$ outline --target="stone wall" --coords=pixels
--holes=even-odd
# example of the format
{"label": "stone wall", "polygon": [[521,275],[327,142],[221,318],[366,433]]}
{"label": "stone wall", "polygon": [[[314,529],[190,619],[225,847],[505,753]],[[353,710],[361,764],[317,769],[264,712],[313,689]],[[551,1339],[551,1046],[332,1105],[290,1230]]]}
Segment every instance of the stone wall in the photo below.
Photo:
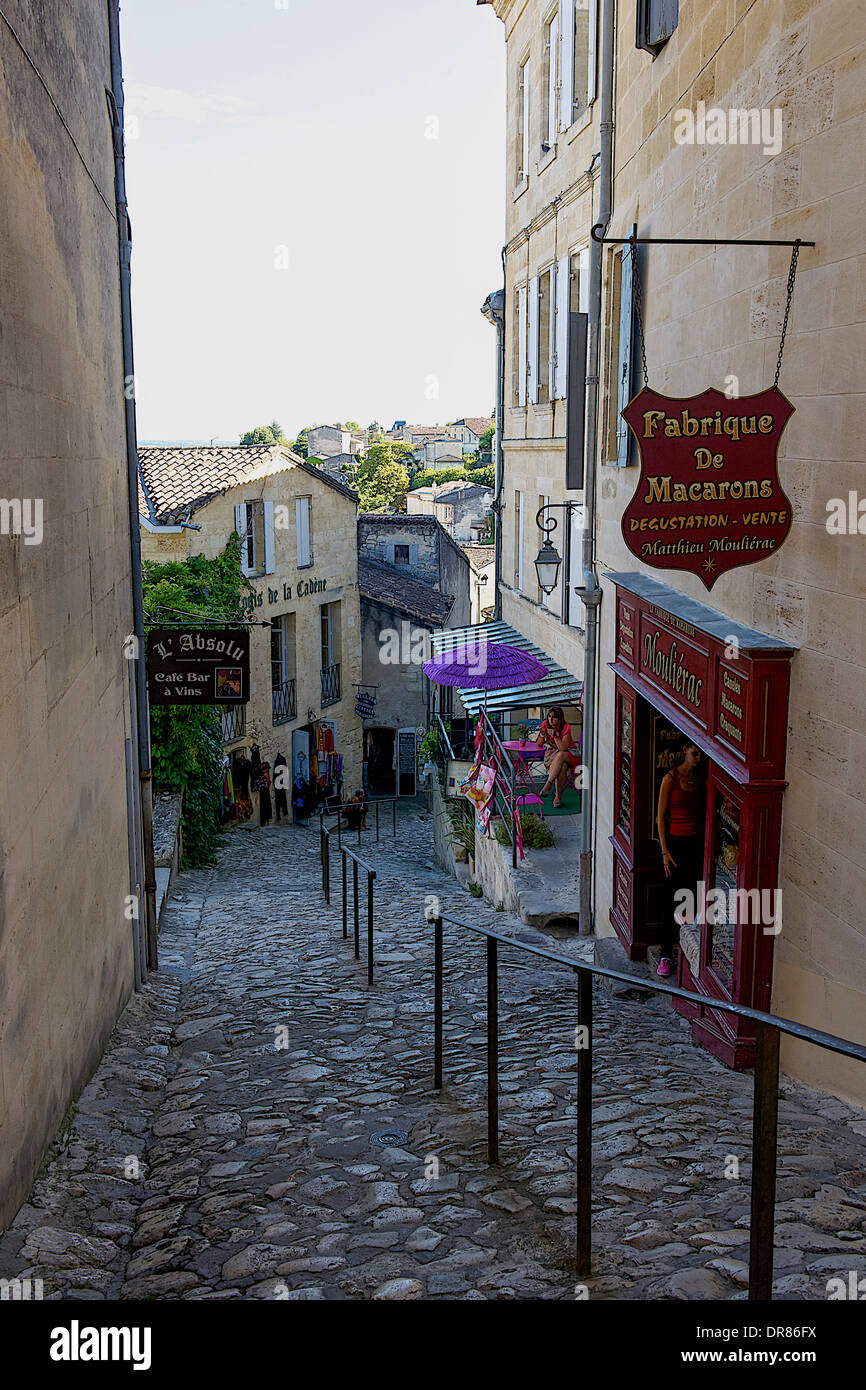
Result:
{"label": "stone wall", "polygon": [[38,80],[5,25],[0,25],[0,496],[42,500],[44,535],[40,545],[0,535],[0,728],[5,755],[0,790],[0,1226],[9,1223],[68,1107],[94,1070],[114,1023],[133,987],[132,937],[123,902],[129,891],[124,739],[129,734],[128,669],[122,642],[132,628],[123,372],[113,148],[104,90],[111,85],[106,0],[34,5],[6,0],[3,8],[45,80],[81,151],[80,157]]}

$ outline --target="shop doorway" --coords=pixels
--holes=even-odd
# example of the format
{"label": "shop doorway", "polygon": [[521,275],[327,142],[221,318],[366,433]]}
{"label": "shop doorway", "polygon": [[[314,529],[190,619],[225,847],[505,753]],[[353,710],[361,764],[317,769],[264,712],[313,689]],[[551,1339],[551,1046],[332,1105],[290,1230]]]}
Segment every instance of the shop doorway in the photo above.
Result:
{"label": "shop doorway", "polygon": [[396,728],[374,728],[367,731],[367,792],[370,797],[383,797],[397,795],[395,756]]}

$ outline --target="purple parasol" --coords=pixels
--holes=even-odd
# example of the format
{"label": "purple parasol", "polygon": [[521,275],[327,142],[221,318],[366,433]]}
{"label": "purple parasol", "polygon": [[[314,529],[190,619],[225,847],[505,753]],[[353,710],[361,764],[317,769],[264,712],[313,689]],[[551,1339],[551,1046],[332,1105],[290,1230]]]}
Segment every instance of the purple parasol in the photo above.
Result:
{"label": "purple parasol", "polygon": [[519,686],[537,681],[548,674],[548,668],[529,652],[505,644],[481,641],[444,651],[422,665],[423,672],[437,685],[460,686],[473,689],[498,689]]}

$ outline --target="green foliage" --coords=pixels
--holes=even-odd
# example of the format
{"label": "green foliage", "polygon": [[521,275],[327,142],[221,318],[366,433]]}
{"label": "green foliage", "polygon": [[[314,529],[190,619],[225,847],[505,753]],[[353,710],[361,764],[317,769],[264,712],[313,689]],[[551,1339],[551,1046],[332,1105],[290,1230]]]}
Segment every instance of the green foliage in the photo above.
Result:
{"label": "green foliage", "polygon": [[470,469],[465,468],[431,469],[420,470],[413,475],[410,486],[410,490],[414,490],[419,487],[455,481],[466,481],[485,487],[492,488],[494,483],[494,470],[492,464]]}
{"label": "green foliage", "polygon": [[475,818],[473,810],[469,802],[463,798],[447,803],[447,813],[450,821],[449,832],[449,837],[454,846],[462,846],[468,855],[475,856]]}
{"label": "green foliage", "polygon": [[[183,793],[184,866],[197,867],[214,862],[217,842],[222,743],[219,709],[213,706],[172,705],[151,708],[152,767],[156,789]],[[162,564],[151,561],[143,563],[143,594],[148,628],[170,623],[183,623],[186,617],[193,627],[197,618],[219,619],[228,625],[243,618],[240,602],[242,591],[252,588],[240,571],[239,544],[235,535],[221,555],[209,560],[201,555]]]}
{"label": "green foliage", "polygon": [[483,897],[483,889],[480,884],[472,883],[468,883],[467,886],[469,893],[476,899]]}
{"label": "green foliage", "polygon": [[479,445],[479,453],[490,455],[492,451],[492,442],[495,431],[495,426],[491,426],[482,434]]}
{"label": "green foliage", "polygon": [[405,509],[405,498],[409,485],[409,474],[403,461],[408,446],[389,441],[371,445],[364,456],[359,462],[355,480],[359,498],[359,506],[362,511],[376,511],[393,505],[399,510]]}
{"label": "green foliage", "polygon": [[289,442],[277,420],[268,425],[260,425],[248,431],[240,437],[240,445],[258,445],[277,444],[289,446]]}
{"label": "green foliage", "polygon": [[305,427],[299,433],[292,446],[293,452],[303,458],[308,458],[308,444],[307,437],[308,431]]}
{"label": "green foliage", "polygon": [[[524,847],[528,849],[543,849],[552,847],[555,843],[555,838],[549,824],[538,817],[528,813],[520,813],[520,822]],[[507,846],[511,844],[508,829],[502,820],[496,822],[495,833],[496,840],[502,845]]]}

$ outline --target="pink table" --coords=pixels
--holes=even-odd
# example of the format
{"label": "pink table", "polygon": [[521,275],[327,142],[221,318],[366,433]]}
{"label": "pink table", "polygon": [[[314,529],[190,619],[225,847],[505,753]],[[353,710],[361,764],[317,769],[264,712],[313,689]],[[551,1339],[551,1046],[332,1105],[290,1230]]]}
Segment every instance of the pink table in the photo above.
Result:
{"label": "pink table", "polygon": [[513,740],[504,742],[503,746],[515,764],[516,772],[515,790],[521,787],[525,789],[521,794],[516,796],[516,800],[522,803],[533,802],[543,807],[542,799],[528,765],[533,761],[544,759],[545,748],[532,740]]}

